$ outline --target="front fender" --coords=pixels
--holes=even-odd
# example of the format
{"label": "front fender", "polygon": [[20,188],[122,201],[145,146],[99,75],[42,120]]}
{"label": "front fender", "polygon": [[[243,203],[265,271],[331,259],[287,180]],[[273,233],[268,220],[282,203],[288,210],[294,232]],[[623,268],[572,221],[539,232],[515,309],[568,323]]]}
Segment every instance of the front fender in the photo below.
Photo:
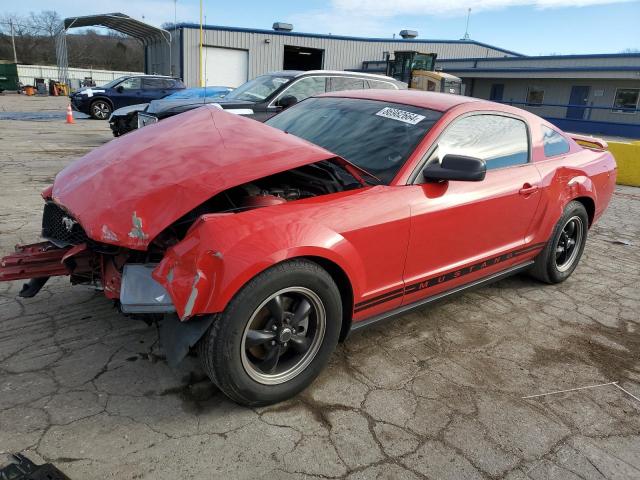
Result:
{"label": "front fender", "polygon": [[169,292],[181,321],[195,315],[221,312],[240,288],[259,273],[276,264],[291,258],[306,256],[321,257],[338,265],[346,274],[356,295],[361,291],[362,281],[366,278],[363,260],[353,245],[340,234],[322,225],[312,223],[303,219],[282,224],[275,219],[265,218],[260,221],[245,221],[241,215],[218,214],[203,216],[190,230],[185,238],[166,252],[165,256],[153,273],[153,277]]}

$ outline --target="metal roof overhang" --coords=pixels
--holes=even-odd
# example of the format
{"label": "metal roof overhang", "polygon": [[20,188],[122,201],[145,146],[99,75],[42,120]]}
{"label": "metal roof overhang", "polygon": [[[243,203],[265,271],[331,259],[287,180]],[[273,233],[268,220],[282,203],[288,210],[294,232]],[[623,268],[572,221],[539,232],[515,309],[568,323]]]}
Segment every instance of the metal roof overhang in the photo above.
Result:
{"label": "metal roof overhang", "polygon": [[169,43],[171,42],[171,35],[168,31],[145,23],[121,13],[104,14],[64,18],[64,31],[73,28],[99,26],[105,27],[125,34],[140,40],[145,46],[156,40],[163,40]]}
{"label": "metal roof overhang", "polygon": [[464,68],[444,67],[447,72],[458,76],[462,78],[510,78],[514,79],[521,78],[543,78],[558,79],[562,78],[569,79],[630,79],[637,80],[640,75],[640,67],[628,66],[621,66],[615,67],[551,67],[529,68]]}

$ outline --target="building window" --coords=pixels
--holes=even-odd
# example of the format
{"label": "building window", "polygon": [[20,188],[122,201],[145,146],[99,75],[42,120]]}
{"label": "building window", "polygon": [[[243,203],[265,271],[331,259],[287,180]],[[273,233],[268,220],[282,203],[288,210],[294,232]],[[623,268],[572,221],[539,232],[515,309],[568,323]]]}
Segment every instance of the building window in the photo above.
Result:
{"label": "building window", "polygon": [[638,102],[640,95],[640,89],[617,89],[613,105],[612,111],[618,113],[636,113]]}
{"label": "building window", "polygon": [[537,87],[529,87],[527,94],[527,106],[538,106],[542,105],[544,98],[544,89]]}
{"label": "building window", "polygon": [[490,96],[489,100],[497,102],[502,102],[503,98],[504,88],[504,84],[492,84],[490,92]]}
{"label": "building window", "polygon": [[543,139],[544,153],[547,158],[568,153],[570,149],[570,144],[561,134],[545,126],[542,127],[543,135]]}

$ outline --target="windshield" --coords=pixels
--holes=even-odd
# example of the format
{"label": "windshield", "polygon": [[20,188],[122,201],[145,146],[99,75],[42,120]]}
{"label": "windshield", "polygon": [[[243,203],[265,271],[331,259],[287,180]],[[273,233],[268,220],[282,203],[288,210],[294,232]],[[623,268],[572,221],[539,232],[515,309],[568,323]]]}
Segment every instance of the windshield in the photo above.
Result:
{"label": "windshield", "polygon": [[267,75],[256,77],[256,78],[240,86],[226,96],[225,98],[239,100],[258,102],[265,99],[283,85],[289,82],[292,78],[287,76]]}
{"label": "windshield", "polygon": [[264,123],[304,139],[325,148],[378,177],[385,184],[390,183],[422,138],[442,115],[440,112],[413,106],[370,100],[329,97],[308,99],[284,111]]}
{"label": "windshield", "polygon": [[104,88],[111,88],[113,87],[128,77],[124,76],[123,76],[113,80],[102,86]]}

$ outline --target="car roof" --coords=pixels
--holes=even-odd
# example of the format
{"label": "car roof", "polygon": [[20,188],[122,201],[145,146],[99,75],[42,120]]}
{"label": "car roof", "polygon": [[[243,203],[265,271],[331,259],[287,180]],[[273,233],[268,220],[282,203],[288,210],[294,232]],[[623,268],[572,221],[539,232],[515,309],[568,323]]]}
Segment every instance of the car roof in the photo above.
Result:
{"label": "car roof", "polygon": [[259,75],[260,76],[284,76],[293,78],[305,73],[307,73],[305,71],[295,70],[280,70],[282,71],[277,71],[267,72],[263,74]]}
{"label": "car roof", "polygon": [[124,77],[131,78],[137,77],[144,78],[161,78],[177,80],[181,80],[180,78],[176,77],[168,76],[164,75],[146,74],[131,74],[127,75],[124,75],[120,78],[126,78]]}
{"label": "car roof", "polygon": [[378,80],[383,79],[397,83],[401,83],[391,77],[385,75],[361,72],[346,71],[330,70],[310,70],[301,72],[298,76],[305,74],[312,75],[329,75],[348,76],[352,76],[365,78],[378,79]]}
{"label": "car roof", "polygon": [[269,72],[263,75],[284,76],[295,78],[306,75],[313,76],[331,75],[344,76],[350,76],[375,79],[381,80],[382,79],[396,83],[403,83],[385,75],[360,72],[329,70],[309,70],[305,71],[299,70],[283,70],[279,71]]}
{"label": "car roof", "polygon": [[415,106],[443,112],[459,105],[467,103],[485,103],[493,108],[498,104],[467,96],[416,90],[367,89],[369,90],[361,90],[341,91],[325,93],[316,97],[338,97],[374,100],[393,103],[397,103]]}

